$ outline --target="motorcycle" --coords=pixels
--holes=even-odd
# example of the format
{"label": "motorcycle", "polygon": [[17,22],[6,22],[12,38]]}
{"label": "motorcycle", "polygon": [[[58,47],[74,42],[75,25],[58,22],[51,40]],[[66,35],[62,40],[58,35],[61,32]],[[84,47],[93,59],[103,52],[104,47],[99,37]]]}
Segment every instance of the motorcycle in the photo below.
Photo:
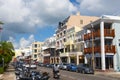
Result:
{"label": "motorcycle", "polygon": [[42,73],[42,74],[36,71],[32,71],[31,74],[31,76],[29,76],[33,79],[31,80],[48,80],[49,78],[49,76],[47,72]]}
{"label": "motorcycle", "polygon": [[58,71],[57,70],[54,74],[54,78],[57,79],[61,78],[60,77],[60,72]]}

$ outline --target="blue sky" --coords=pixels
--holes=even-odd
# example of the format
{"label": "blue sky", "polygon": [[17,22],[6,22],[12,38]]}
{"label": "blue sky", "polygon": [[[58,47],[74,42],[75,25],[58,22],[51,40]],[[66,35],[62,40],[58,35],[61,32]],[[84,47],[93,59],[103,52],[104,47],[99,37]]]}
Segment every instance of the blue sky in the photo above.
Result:
{"label": "blue sky", "polygon": [[[105,14],[110,15],[119,15],[120,11],[119,6],[118,8],[120,1],[118,0],[114,0],[116,1],[111,0],[0,0],[0,21],[2,21],[4,22],[2,34],[2,40],[8,40],[12,42],[13,42],[15,48],[24,47],[25,47],[31,44],[31,42],[36,41],[43,41],[48,38],[52,36],[54,34],[58,24],[58,22],[64,20],[64,18],[68,17],[69,15],[74,14],[79,11],[81,15],[96,16],[100,16]],[[109,1],[109,5],[108,2],[108,1]]]}

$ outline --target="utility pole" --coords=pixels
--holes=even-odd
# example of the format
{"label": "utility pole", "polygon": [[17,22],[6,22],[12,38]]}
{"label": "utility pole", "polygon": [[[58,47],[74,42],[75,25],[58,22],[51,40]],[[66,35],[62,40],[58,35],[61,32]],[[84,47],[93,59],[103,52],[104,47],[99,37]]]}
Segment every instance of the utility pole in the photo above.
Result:
{"label": "utility pole", "polygon": [[94,53],[94,34],[93,29],[94,27],[92,23],[91,25],[92,37],[92,67],[94,71],[95,69],[95,63],[94,58],[95,60],[94,56],[95,58]]}
{"label": "utility pole", "polygon": [[4,23],[0,21],[0,30],[1,34],[0,37],[0,41],[1,43],[2,34],[2,30],[3,30],[2,26]]}
{"label": "utility pole", "polygon": [[[3,40],[1,40],[2,36],[2,30],[3,30],[2,26],[4,23],[0,21],[0,33],[1,31],[0,38],[0,42]],[[3,63],[3,69],[4,67],[4,57],[2,57],[2,63],[3,61],[2,65]],[[2,45],[0,43],[1,49],[2,47]],[[2,51],[3,51],[4,50],[2,50]]]}

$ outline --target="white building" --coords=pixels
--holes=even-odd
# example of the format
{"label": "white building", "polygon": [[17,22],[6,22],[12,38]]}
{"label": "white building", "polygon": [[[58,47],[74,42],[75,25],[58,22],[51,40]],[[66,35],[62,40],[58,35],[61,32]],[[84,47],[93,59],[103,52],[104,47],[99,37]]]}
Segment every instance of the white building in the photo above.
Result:
{"label": "white building", "polygon": [[[88,63],[95,67],[95,68],[103,70],[109,69],[110,70],[120,71],[120,34],[119,36],[120,32],[120,17],[118,16],[113,16],[103,15],[101,18],[89,24],[84,27],[85,32],[84,36],[85,46],[84,51],[84,55],[87,57]],[[94,62],[94,66],[93,64]]]}

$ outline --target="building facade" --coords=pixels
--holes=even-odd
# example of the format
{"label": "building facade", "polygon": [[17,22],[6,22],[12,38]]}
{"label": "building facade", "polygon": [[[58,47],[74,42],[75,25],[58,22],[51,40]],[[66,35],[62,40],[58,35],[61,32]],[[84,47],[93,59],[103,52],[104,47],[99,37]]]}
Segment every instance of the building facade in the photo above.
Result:
{"label": "building facade", "polygon": [[87,25],[89,23],[98,19],[98,17],[88,16],[83,16],[77,13],[76,15],[72,15],[67,18],[64,20],[60,22],[59,21],[58,27],[56,31],[56,51],[57,53],[60,57],[60,62],[59,60],[60,64],[62,62],[72,63],[70,62],[74,63],[79,64],[79,59],[76,57],[79,57],[78,54],[81,55],[83,54],[80,52],[75,51],[76,47],[75,40],[75,36],[78,31],[82,30],[83,26]]}
{"label": "building facade", "polygon": [[55,59],[56,61],[55,57],[56,59],[56,53],[55,55],[56,51],[55,44],[56,39],[55,35],[45,40],[43,45],[42,48],[43,62],[44,63],[56,63]]}
{"label": "building facade", "polygon": [[32,55],[32,50],[31,46],[30,46],[23,48],[15,49],[15,56],[13,57],[13,61],[17,59],[17,58],[20,59],[25,59],[30,56]]}
{"label": "building facade", "polygon": [[84,27],[84,33],[85,31],[84,38],[85,46],[84,51],[84,55],[85,55],[87,59],[87,63],[91,64],[95,69],[99,69],[104,70],[109,69],[109,70],[111,69],[117,71],[119,71],[120,69],[120,49],[119,45],[120,35],[119,36],[120,32],[119,30],[120,28],[120,17],[118,16],[113,16],[103,15],[101,18],[89,24]]}
{"label": "building facade", "polygon": [[39,57],[42,53],[42,46],[43,42],[36,41],[32,43],[32,57],[31,58],[36,61],[38,61],[42,59]]}

